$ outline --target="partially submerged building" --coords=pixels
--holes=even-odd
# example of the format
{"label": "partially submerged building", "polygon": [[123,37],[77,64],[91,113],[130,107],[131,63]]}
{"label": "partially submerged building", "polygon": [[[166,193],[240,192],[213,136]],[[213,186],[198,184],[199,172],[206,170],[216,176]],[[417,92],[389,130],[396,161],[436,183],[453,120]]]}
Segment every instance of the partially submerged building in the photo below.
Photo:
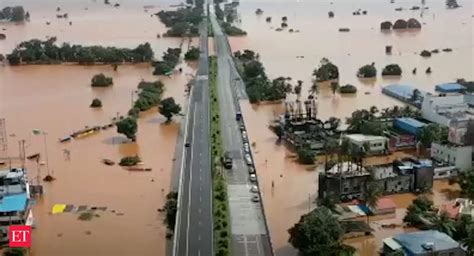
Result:
{"label": "partially submerged building", "polygon": [[473,147],[469,145],[465,146],[452,144],[432,143],[431,148],[431,158],[436,161],[445,165],[447,167],[439,170],[440,172],[449,171],[449,173],[446,173],[447,175],[456,176],[458,171],[468,171],[472,169],[473,165]]}
{"label": "partially submerged building", "polygon": [[8,233],[9,235],[8,227],[11,225],[33,225],[33,217],[31,209],[31,204],[29,186],[26,176],[26,170],[21,168],[12,168],[14,169],[0,170],[0,242],[6,242],[9,240]]}
{"label": "partially submerged building", "polygon": [[367,154],[384,154],[388,153],[388,138],[383,136],[378,136],[359,134],[349,134],[343,136],[348,139],[352,146],[354,146],[357,150],[366,151]]}
{"label": "partially submerged building", "polygon": [[377,186],[386,194],[423,191],[431,189],[433,185],[433,167],[430,160],[423,160],[405,159],[401,161],[396,161],[390,164],[363,167],[354,163],[345,162],[341,164],[337,164],[319,175],[319,188],[318,195],[321,199],[326,196],[331,195],[342,201],[349,201],[355,199],[363,199],[365,189],[369,183]]}
{"label": "partially submerged building", "polygon": [[438,231],[430,230],[426,231],[421,231],[409,233],[404,233],[383,239],[383,253],[386,254],[401,250],[405,255],[416,256],[444,255],[449,256],[467,256],[466,252],[462,249],[460,244],[446,234]]}

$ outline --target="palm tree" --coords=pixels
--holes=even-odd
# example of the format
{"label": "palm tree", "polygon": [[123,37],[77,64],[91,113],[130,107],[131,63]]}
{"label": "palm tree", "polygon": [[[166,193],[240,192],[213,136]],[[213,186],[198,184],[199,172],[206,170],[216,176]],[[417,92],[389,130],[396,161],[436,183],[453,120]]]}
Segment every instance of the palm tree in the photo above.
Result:
{"label": "palm tree", "polygon": [[448,235],[452,238],[454,231],[455,233],[455,222],[451,219],[447,213],[448,212],[443,211],[437,216],[433,219],[433,228]]}
{"label": "palm tree", "polygon": [[463,238],[462,243],[467,249],[468,255],[474,255],[474,224],[470,224],[467,228],[467,232],[468,236],[464,239]]}
{"label": "palm tree", "polygon": [[319,89],[318,85],[316,81],[317,80],[314,80],[310,88],[309,92],[310,96],[313,96],[318,93]]}
{"label": "palm tree", "polygon": [[371,213],[369,214],[368,212],[367,217],[367,224],[369,224],[369,216],[377,207],[377,203],[382,194],[382,192],[380,188],[376,185],[372,183],[367,183],[365,188],[364,199],[366,207],[369,208],[369,209]]}
{"label": "palm tree", "polygon": [[377,113],[379,112],[378,108],[375,106],[371,106],[369,112],[371,113],[372,117]]}

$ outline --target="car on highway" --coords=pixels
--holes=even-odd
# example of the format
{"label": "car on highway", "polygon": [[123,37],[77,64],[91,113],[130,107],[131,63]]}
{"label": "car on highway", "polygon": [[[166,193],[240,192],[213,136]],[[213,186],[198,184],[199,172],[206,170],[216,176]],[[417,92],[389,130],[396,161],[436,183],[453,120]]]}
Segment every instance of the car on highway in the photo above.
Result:
{"label": "car on highway", "polygon": [[254,182],[258,179],[257,178],[255,174],[251,174],[249,178],[250,180],[250,181]]}
{"label": "car on highway", "polygon": [[248,139],[247,132],[246,131],[242,131],[242,137],[244,141],[247,141]]}
{"label": "car on highway", "polygon": [[250,148],[248,143],[247,142],[243,144],[244,150],[245,153],[249,153],[250,152]]}
{"label": "car on highway", "polygon": [[254,174],[255,173],[255,169],[253,167],[249,167],[248,171],[250,175],[251,174]]}
{"label": "car on highway", "polygon": [[245,126],[244,125],[240,125],[240,127],[239,127],[241,131],[245,131]]}
{"label": "car on highway", "polygon": [[260,202],[260,197],[258,195],[254,195],[251,200],[253,200],[251,201],[257,203]]}
{"label": "car on highway", "polygon": [[258,187],[255,185],[253,185],[250,190],[250,191],[254,193],[258,193]]}
{"label": "car on highway", "polygon": [[227,150],[224,154],[223,159],[222,157],[222,162],[225,168],[227,169],[231,169],[233,164],[231,153],[228,151]]}
{"label": "car on highway", "polygon": [[251,166],[252,164],[252,160],[249,154],[245,154],[245,160],[247,165]]}
{"label": "car on highway", "polygon": [[186,142],[185,145],[185,147],[188,147],[186,148],[190,147],[190,142]]}

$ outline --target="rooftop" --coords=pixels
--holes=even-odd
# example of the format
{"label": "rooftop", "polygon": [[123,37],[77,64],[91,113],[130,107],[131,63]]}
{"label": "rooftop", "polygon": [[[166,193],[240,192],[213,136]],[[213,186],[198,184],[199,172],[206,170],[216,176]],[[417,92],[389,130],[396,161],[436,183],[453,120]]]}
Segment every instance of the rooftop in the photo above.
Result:
{"label": "rooftop", "polygon": [[426,124],[417,120],[413,118],[405,117],[401,117],[403,118],[396,118],[396,120],[407,124],[411,126],[416,128],[420,128],[426,125]]}
{"label": "rooftop", "polygon": [[0,212],[2,213],[7,212],[24,211],[27,205],[27,196],[26,192],[21,194],[11,195],[4,196],[0,201]]}
{"label": "rooftop", "polygon": [[436,85],[435,90],[439,92],[449,93],[454,92],[459,92],[465,90],[466,88],[460,84],[456,83],[446,83],[444,84]]}
{"label": "rooftop", "polygon": [[361,169],[357,164],[350,162],[352,163],[347,162],[343,162],[339,167],[336,163],[333,167],[326,171],[326,173],[332,175],[336,175],[341,173],[345,176],[367,176],[371,174],[363,167]]}
{"label": "rooftop", "polygon": [[429,230],[427,231],[421,231],[410,233],[405,233],[394,236],[393,239],[395,241],[410,255],[415,254],[419,254],[427,252],[428,245],[433,245],[433,251],[437,251],[446,250],[459,247],[459,243],[457,242],[447,235],[438,231]]}
{"label": "rooftop", "polygon": [[383,136],[376,136],[360,134],[349,134],[344,136],[348,138],[351,140],[358,142],[363,142],[377,140],[387,140],[387,138]]}

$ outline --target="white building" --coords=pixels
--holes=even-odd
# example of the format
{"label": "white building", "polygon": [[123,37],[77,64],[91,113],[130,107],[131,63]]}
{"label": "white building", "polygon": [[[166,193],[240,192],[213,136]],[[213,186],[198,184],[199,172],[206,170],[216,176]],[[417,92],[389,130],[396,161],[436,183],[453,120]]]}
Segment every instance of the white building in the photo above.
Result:
{"label": "white building", "polygon": [[376,136],[360,134],[349,134],[344,136],[346,138],[350,141],[350,143],[354,145],[360,149],[364,149],[364,145],[366,144],[370,147],[367,153],[372,154],[386,153],[388,146],[388,138],[381,136]]}
{"label": "white building", "polygon": [[454,166],[461,171],[467,171],[472,169],[472,164],[473,146],[462,146],[448,145],[437,143],[432,143],[431,148],[431,157],[437,160],[447,163],[447,165]]}
{"label": "white building", "polygon": [[422,104],[421,110],[423,118],[434,123],[437,123],[444,126],[450,126],[451,120],[455,119],[459,121],[474,119],[474,113],[472,109],[470,109],[468,105],[465,101],[464,95],[460,94],[434,95],[428,92],[424,97]]}

